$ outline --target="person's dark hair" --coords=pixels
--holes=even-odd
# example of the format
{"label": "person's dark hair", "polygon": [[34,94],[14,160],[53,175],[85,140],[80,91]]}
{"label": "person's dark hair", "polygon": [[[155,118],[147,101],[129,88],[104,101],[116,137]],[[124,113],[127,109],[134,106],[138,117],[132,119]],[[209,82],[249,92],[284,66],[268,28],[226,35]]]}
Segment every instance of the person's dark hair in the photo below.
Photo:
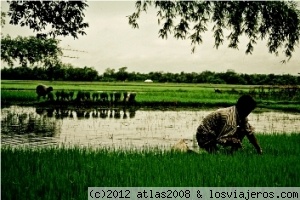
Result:
{"label": "person's dark hair", "polygon": [[241,109],[245,109],[249,110],[247,109],[254,110],[256,108],[257,104],[255,100],[249,95],[242,95],[238,100],[236,104],[237,108]]}

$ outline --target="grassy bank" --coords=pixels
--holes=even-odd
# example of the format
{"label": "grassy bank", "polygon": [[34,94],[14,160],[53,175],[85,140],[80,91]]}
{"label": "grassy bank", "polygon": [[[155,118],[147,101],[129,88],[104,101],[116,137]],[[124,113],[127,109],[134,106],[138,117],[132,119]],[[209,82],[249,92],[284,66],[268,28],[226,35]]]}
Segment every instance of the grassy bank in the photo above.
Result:
{"label": "grassy bank", "polygon": [[[111,83],[89,82],[75,82],[57,81],[53,82],[45,81],[9,81],[1,80],[1,101],[2,105],[9,105],[13,104],[22,105],[34,105],[38,104],[47,106],[55,104],[59,105],[64,103],[58,102],[53,103],[42,100],[37,103],[35,88],[40,83],[53,86],[54,90],[53,93],[63,90],[75,92],[75,96],[78,91],[88,91],[92,93],[97,91],[112,92],[116,91],[123,92],[125,91],[137,93],[136,99],[138,107],[155,108],[165,107],[174,108],[207,108],[228,106],[234,104],[238,98],[242,93],[246,93],[255,86],[243,85],[229,85],[193,84],[145,83],[141,83],[137,82],[133,83]],[[300,111],[300,102],[296,99],[292,101],[287,101],[256,98],[259,108],[264,109],[271,109],[289,111]],[[98,106],[100,102],[84,102],[84,105],[89,106]],[[216,93],[215,90],[217,88],[223,92],[221,93]],[[69,102],[64,104],[70,105],[73,104]]]}
{"label": "grassy bank", "polygon": [[127,151],[103,149],[96,150],[77,148],[69,148],[14,149],[6,147],[1,147],[2,165],[1,195],[2,199],[87,199],[87,187],[98,186],[132,187],[145,186],[150,187],[175,186],[179,187],[222,186],[235,186],[278,187],[300,186],[300,168],[299,161],[300,145],[300,133],[290,135],[257,135],[264,151],[264,155],[257,155],[252,146],[246,142],[244,149],[232,155],[228,155],[224,152],[213,155],[207,154],[190,154],[170,152],[164,152],[160,150]]}

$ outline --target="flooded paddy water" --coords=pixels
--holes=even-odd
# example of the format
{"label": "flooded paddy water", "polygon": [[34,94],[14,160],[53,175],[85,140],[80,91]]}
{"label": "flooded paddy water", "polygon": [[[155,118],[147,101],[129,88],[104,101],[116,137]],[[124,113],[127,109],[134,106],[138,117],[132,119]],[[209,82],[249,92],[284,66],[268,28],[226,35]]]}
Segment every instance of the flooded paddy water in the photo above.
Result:
{"label": "flooded paddy water", "polygon": [[[50,109],[30,107],[13,106],[1,109],[1,142],[2,146],[8,145],[13,147],[32,146],[48,146],[57,145],[87,147],[137,148],[146,147],[169,147],[174,144],[180,139],[187,139],[189,147],[196,146],[196,142],[194,138],[195,133],[198,126],[204,117],[209,114],[212,110],[187,111],[150,111],[119,108],[107,109],[75,109],[71,110],[57,109]],[[255,127],[255,132],[268,134],[277,133],[300,133],[300,114],[296,113],[270,112],[265,112],[261,113],[251,113],[248,118],[251,125]]]}

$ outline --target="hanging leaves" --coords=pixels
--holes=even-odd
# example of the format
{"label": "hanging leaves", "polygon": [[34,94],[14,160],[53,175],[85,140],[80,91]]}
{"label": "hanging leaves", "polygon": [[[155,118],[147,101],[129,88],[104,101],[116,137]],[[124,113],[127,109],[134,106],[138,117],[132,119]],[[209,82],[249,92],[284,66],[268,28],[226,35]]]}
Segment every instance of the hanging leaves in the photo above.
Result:
{"label": "hanging leaves", "polygon": [[[288,59],[290,59],[295,46],[299,43],[300,27],[300,12],[295,2],[279,1],[189,1],[136,1],[136,12],[129,16],[129,23],[134,29],[139,27],[137,21],[142,11],[146,12],[149,7],[154,5],[155,8],[158,9],[157,15],[159,24],[163,25],[159,32],[159,37],[164,39],[171,33],[175,38],[186,39],[190,39],[192,46],[192,53],[195,49],[195,45],[202,43],[202,39],[201,34],[207,31],[207,22],[213,23],[213,30],[216,49],[224,43],[224,29],[230,30],[230,34],[225,37],[229,42],[228,47],[238,49],[239,43],[239,39],[242,35],[246,35],[249,39],[245,53],[250,55],[254,50],[254,46],[259,38],[263,39],[267,39],[267,45],[270,53],[277,55],[280,48],[283,48],[283,52]],[[194,28],[190,29],[191,25]]]}
{"label": "hanging leaves", "polygon": [[24,68],[29,64],[33,64],[39,62],[46,64],[45,62],[50,59],[55,60],[59,60],[58,56],[62,55],[62,51],[58,46],[59,41],[55,39],[39,38],[32,36],[28,37],[24,37],[18,36],[17,38],[13,39],[8,35],[1,38],[1,60],[5,62],[10,66],[13,66],[15,61],[19,62]]}
{"label": "hanging leaves", "polygon": [[[78,38],[78,34],[81,35],[86,35],[84,30],[89,26],[88,23],[83,22],[84,14],[84,10],[88,5],[83,1],[8,1],[9,7],[8,15],[10,19],[9,23],[15,25],[26,26],[33,30],[34,32],[43,33],[49,36],[55,37],[59,35],[64,36],[70,35],[75,38]],[[50,30],[45,30],[50,28]]]}

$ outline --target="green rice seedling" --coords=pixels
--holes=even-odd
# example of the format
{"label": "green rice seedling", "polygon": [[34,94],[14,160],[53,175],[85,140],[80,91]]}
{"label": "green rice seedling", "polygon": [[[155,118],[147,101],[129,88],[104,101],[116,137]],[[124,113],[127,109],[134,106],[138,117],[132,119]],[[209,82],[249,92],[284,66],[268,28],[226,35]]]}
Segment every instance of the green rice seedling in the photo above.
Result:
{"label": "green rice seedling", "polygon": [[34,92],[36,91],[26,90],[1,90],[1,103],[6,103],[16,102],[21,102],[23,103],[37,101],[37,94]]}
{"label": "green rice seedling", "polygon": [[299,145],[300,139],[300,133],[288,135],[258,135],[259,140],[264,149],[264,155],[257,155],[249,143],[245,143],[244,149],[233,154],[228,154],[226,150],[220,152],[216,154],[191,154],[162,150],[158,148],[154,149],[134,150],[108,149],[95,149],[74,147],[70,148],[65,147],[37,148],[23,148],[15,149],[8,147],[1,147],[2,165],[2,199],[87,199],[87,187],[204,187],[277,187],[300,187],[300,172],[299,157],[300,149]]}

